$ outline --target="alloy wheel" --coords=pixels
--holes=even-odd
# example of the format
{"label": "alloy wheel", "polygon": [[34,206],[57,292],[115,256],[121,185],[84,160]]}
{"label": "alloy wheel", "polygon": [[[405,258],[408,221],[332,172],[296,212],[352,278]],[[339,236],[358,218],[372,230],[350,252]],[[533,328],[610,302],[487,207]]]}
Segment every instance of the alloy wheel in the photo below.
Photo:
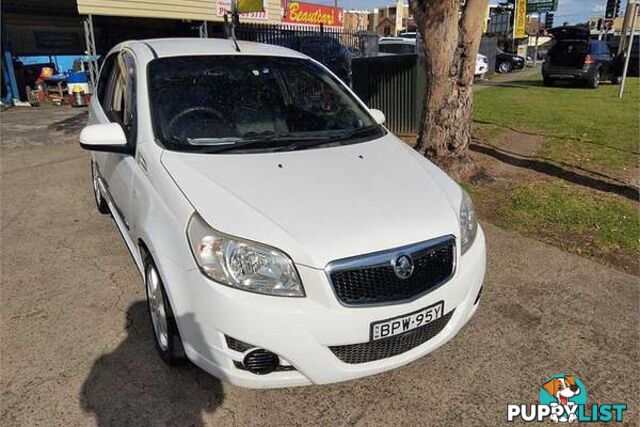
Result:
{"label": "alloy wheel", "polygon": [[499,71],[504,74],[508,73],[511,71],[511,67],[509,63],[507,62],[501,62],[499,66]]}
{"label": "alloy wheel", "polygon": [[146,283],[148,302],[153,327],[156,340],[159,346],[163,351],[167,350],[169,343],[168,333],[167,310],[165,299],[160,281],[159,276],[154,266],[149,266],[147,270],[146,279]]}
{"label": "alloy wheel", "polygon": [[97,168],[95,162],[92,162],[92,166],[93,184],[94,194],[96,201],[97,205],[101,203],[102,197],[99,186],[99,181]]}

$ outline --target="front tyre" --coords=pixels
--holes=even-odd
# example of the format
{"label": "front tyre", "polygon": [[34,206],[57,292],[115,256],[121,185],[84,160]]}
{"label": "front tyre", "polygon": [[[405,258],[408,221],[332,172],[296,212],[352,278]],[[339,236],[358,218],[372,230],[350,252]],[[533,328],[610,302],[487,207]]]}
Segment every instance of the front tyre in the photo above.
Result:
{"label": "front tyre", "polygon": [[547,87],[552,87],[554,83],[553,79],[545,77],[543,79],[543,85]]}
{"label": "front tyre", "polygon": [[109,214],[110,210],[106,199],[102,196],[99,183],[99,175],[95,161],[91,160],[92,178],[94,197],[98,211],[102,214]]}
{"label": "front tyre", "polygon": [[165,363],[172,365],[177,365],[184,364],[187,360],[172,309],[166,294],[162,281],[155,265],[149,256],[145,265],[145,285],[150,318],[156,350]]}
{"label": "front tyre", "polygon": [[502,74],[506,74],[511,73],[513,69],[513,66],[510,62],[506,61],[502,61],[498,66],[498,72]]}

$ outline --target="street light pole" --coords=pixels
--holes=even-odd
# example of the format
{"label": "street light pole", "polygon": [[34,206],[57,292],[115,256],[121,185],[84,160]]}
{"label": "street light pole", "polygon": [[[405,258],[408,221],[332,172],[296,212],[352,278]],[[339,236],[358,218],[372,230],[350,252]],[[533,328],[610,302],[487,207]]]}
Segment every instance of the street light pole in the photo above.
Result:
{"label": "street light pole", "polygon": [[[631,13],[632,15],[628,22],[632,23],[631,24],[631,33],[629,37],[628,46],[626,46],[626,51],[622,77],[622,81],[620,87],[619,94],[619,98],[623,98],[627,75],[633,43],[635,35],[638,12],[640,5],[636,0],[629,0],[627,9],[627,13]],[[623,31],[623,36],[626,36],[626,27]]]}

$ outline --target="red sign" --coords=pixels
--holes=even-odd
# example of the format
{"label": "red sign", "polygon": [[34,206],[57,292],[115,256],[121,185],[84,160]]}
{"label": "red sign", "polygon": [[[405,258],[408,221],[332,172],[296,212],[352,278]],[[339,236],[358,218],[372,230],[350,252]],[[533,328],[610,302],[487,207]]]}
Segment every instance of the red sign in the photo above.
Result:
{"label": "red sign", "polygon": [[336,27],[343,27],[343,10],[341,9],[319,4],[315,4],[295,1],[290,1],[286,3],[284,23],[307,25],[320,25]]}

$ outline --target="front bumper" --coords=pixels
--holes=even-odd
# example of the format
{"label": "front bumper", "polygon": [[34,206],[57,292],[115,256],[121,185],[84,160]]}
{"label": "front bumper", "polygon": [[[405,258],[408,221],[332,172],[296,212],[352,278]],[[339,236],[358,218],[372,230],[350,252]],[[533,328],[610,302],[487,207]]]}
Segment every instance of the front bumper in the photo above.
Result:
{"label": "front bumper", "polygon": [[[486,263],[485,237],[480,227],[475,243],[459,260],[454,277],[444,285],[421,297],[408,303],[369,307],[345,307],[338,302],[328,281],[324,271],[303,266],[297,266],[308,296],[304,298],[286,298],[257,295],[220,285],[207,279],[196,269],[186,270],[166,259],[161,259],[158,266],[167,288],[186,353],[192,362],[211,374],[239,386],[254,388],[267,388],[338,382],[371,375],[402,366],[425,355],[451,339],[469,320],[477,309],[477,297],[484,279]],[[451,318],[442,331],[428,341],[400,355],[361,364],[345,364],[328,347],[368,342],[371,322],[411,313],[440,301],[444,301],[446,314],[455,309]],[[233,364],[243,360],[243,354],[228,348],[225,335],[276,353],[284,362],[292,365],[296,369],[259,376],[238,368]]]}
{"label": "front bumper", "polygon": [[488,64],[484,63],[480,63],[482,64],[478,64],[476,68],[475,73],[476,76],[480,76],[484,74],[488,71]]}

